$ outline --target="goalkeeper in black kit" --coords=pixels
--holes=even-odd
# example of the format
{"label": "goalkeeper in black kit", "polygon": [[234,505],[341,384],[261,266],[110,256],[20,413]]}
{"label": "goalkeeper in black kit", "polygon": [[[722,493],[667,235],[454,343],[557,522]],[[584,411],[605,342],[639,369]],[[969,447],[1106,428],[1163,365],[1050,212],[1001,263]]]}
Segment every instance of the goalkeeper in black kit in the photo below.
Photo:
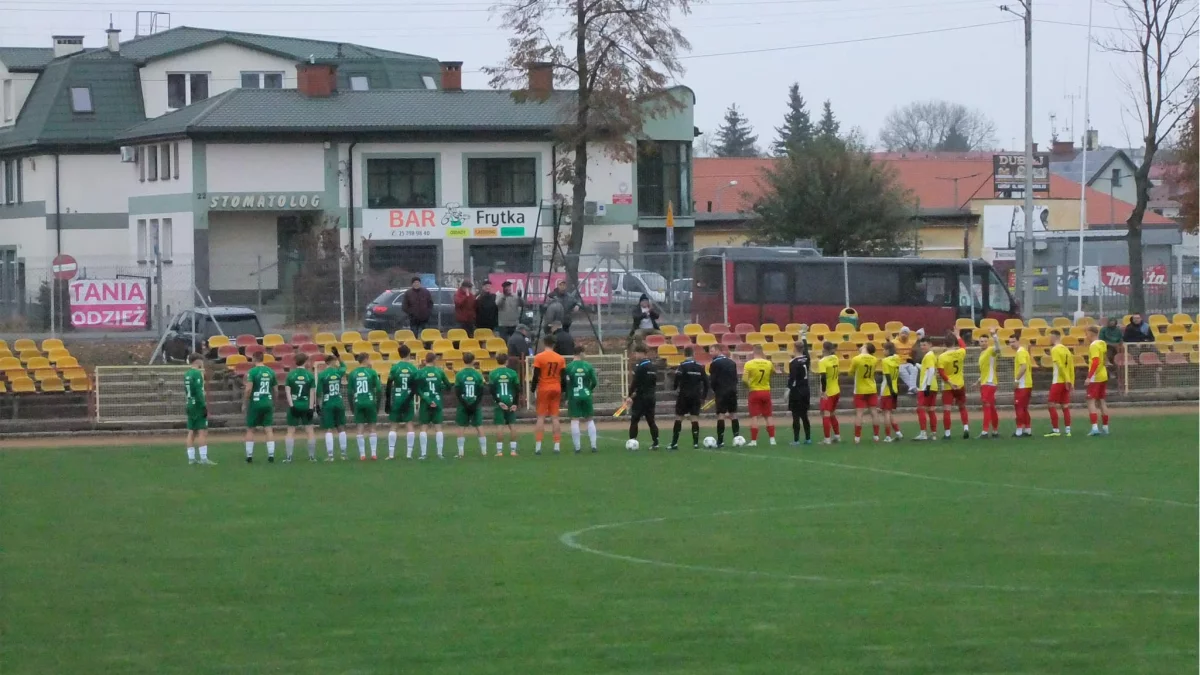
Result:
{"label": "goalkeeper in black kit", "polygon": [[693,359],[694,352],[692,346],[684,349],[685,360],[677,368],[674,379],[674,388],[677,393],[672,441],[667,450],[677,450],[684,416],[689,416],[691,424],[691,431],[694,449],[699,449],[699,415],[702,404],[709,394],[709,379],[705,368]]}
{"label": "goalkeeper in black kit", "polygon": [[634,441],[638,435],[638,425],[641,419],[645,418],[650,431],[652,442],[651,450],[657,450],[659,446],[659,432],[655,419],[657,375],[653,362],[647,356],[646,348],[639,344],[634,351],[634,359],[635,363],[628,396],[625,402],[631,416],[629,432],[629,438]]}
{"label": "goalkeeper in black kit", "polygon": [[792,445],[800,445],[800,431],[802,424],[805,438],[804,444],[811,444],[811,430],[808,415],[810,399],[809,374],[810,368],[810,357],[809,346],[803,334],[801,340],[796,346],[796,354],[790,362],[787,385],[788,393],[788,407],[792,417],[792,426],[794,439]]}

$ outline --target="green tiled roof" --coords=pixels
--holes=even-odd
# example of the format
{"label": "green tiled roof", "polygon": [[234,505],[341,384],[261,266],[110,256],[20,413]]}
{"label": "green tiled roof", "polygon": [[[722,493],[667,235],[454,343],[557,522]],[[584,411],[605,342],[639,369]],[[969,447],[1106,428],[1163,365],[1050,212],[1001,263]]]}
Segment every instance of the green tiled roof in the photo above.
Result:
{"label": "green tiled roof", "polygon": [[[86,59],[70,58],[55,59],[46,66],[31,91],[13,127],[0,135],[0,151],[30,149],[47,146],[90,146],[111,144],[115,134],[145,120],[144,109],[137,64],[131,60],[105,52],[106,56]],[[74,113],[71,107],[71,88],[89,87],[94,113]]]}
{"label": "green tiled roof", "polygon": [[121,43],[121,56],[144,62],[201,48],[216,43],[231,43],[293,59],[299,62],[312,58],[318,61],[341,61],[345,59],[399,59],[436,64],[436,59],[346,43],[181,26],[157,33],[132,39]]}
{"label": "green tiled roof", "polygon": [[0,62],[11,72],[39,72],[54,58],[53,48],[9,47],[0,47]]}
{"label": "green tiled roof", "polygon": [[475,90],[452,92],[432,90],[341,91],[327,98],[309,97],[296,90],[233,89],[209,100],[140,124],[119,135],[117,139],[125,142],[175,136],[224,135],[243,133],[298,133],[508,131],[547,132],[562,124],[573,92],[556,92],[545,102],[531,100],[519,102],[507,91]]}

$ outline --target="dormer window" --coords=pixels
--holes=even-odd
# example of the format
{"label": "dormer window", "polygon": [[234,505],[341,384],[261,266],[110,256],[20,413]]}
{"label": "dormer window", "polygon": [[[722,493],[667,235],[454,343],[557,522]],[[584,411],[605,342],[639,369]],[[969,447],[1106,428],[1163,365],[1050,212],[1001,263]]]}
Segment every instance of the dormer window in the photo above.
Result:
{"label": "dormer window", "polygon": [[365,91],[369,90],[369,81],[367,76],[363,75],[352,75],[349,77],[350,87],[352,91]]}
{"label": "dormer window", "polygon": [[284,74],[281,72],[241,72],[241,87],[249,89],[282,89]]}
{"label": "dormer window", "polygon": [[178,109],[209,98],[208,79],[208,73],[167,73],[167,83],[168,109]]}
{"label": "dormer window", "polygon": [[93,113],[94,111],[90,89],[87,87],[71,87],[70,92],[71,108],[74,113]]}

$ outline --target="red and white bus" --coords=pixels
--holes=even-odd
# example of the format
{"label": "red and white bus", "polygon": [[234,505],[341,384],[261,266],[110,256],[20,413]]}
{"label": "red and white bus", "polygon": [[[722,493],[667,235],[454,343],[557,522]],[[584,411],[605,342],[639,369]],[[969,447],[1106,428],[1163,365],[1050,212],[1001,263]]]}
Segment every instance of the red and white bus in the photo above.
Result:
{"label": "red and white bus", "polygon": [[1019,310],[1007,288],[990,265],[983,260],[902,258],[858,258],[822,257],[814,249],[750,247],[722,247],[699,249],[693,271],[692,312],[698,322],[706,326],[715,323],[741,324],[836,323],[849,295],[849,306],[857,310],[860,322],[875,322],[882,326],[889,321],[898,321],[914,329],[922,327],[932,336],[953,329],[956,319],[971,317],[974,298],[974,320],[1020,318]]}

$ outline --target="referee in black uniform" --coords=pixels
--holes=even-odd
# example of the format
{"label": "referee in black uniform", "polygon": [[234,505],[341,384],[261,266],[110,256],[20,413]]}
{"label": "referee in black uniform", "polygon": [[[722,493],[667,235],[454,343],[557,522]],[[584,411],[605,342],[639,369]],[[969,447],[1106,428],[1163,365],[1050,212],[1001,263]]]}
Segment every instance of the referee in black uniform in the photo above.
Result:
{"label": "referee in black uniform", "polygon": [[704,367],[694,360],[694,348],[686,347],[684,351],[685,359],[676,370],[673,386],[677,393],[672,441],[667,450],[677,450],[684,415],[689,416],[694,449],[699,449],[699,415],[702,404],[707,397],[709,388],[709,379]]}
{"label": "referee in black uniform", "polygon": [[804,444],[811,444],[811,432],[808,414],[810,399],[809,377],[810,361],[809,346],[803,333],[800,337],[800,342],[796,344],[796,354],[790,362],[787,388],[789,393],[788,400],[788,407],[792,417],[792,426],[794,438],[792,445],[800,445],[800,429],[802,424],[805,437]]}
{"label": "referee in black uniform", "polygon": [[721,346],[720,350],[709,366],[710,383],[715,399],[715,411],[717,415],[717,435],[718,447],[724,447],[724,440],[725,424],[727,420],[731,422],[731,429],[734,436],[739,435],[739,423],[736,418],[737,408],[737,390],[739,379],[736,363],[728,356],[728,346]]}
{"label": "referee in black uniform", "polygon": [[635,364],[628,394],[625,403],[631,414],[629,433],[630,440],[636,439],[638,435],[638,424],[644,417],[650,431],[652,442],[651,450],[657,450],[659,446],[659,430],[655,420],[657,376],[654,364],[647,356],[646,346],[639,344],[634,348]]}

